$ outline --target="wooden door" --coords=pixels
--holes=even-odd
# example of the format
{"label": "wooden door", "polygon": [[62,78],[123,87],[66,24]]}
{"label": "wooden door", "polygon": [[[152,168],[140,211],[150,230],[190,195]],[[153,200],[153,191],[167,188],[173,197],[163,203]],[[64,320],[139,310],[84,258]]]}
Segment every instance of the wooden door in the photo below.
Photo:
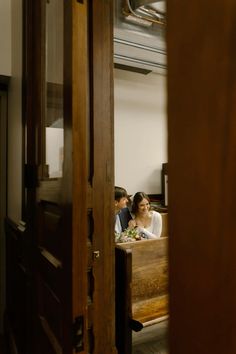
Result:
{"label": "wooden door", "polygon": [[29,227],[32,233],[32,267],[34,282],[33,290],[34,328],[33,352],[38,353],[66,354],[77,352],[95,354],[115,353],[114,304],[114,244],[112,228],[113,212],[113,134],[112,29],[112,2],[63,0],[32,1],[28,0],[25,4],[26,21],[25,36],[25,60],[26,98],[27,158],[25,183],[27,187],[26,219],[30,220]]}
{"label": "wooden door", "polygon": [[171,0],[167,2],[168,18],[167,50],[168,54],[168,112],[169,160],[168,171],[169,199],[168,203],[170,226],[170,350],[170,354],[205,354],[236,353],[236,280],[235,276],[236,260],[235,186],[236,174],[236,129],[235,118],[236,114],[235,95],[236,89],[235,42],[236,30],[235,23],[236,5],[235,1],[208,0],[180,1]]}
{"label": "wooden door", "polygon": [[[28,82],[28,106],[30,110],[27,123],[28,132],[27,141],[28,155],[32,162],[27,164],[27,171],[34,170],[36,180],[31,186],[33,191],[28,190],[29,195],[34,193],[34,198],[29,206],[32,210],[32,242],[34,259],[32,261],[34,283],[32,292],[34,297],[33,310],[34,315],[33,330],[34,338],[33,349],[34,353],[72,353],[73,349],[79,352],[84,352],[86,345],[86,281],[86,251],[82,243],[77,250],[77,259],[73,258],[73,250],[75,239],[85,237],[85,220],[80,226],[80,235],[73,233],[73,162],[71,153],[73,145],[72,127],[73,123],[72,107],[73,103],[72,80],[72,50],[71,45],[66,48],[67,43],[72,44],[72,4],[67,2],[67,8],[63,0],[51,0],[49,1],[27,2],[27,19],[31,26],[32,34],[27,27],[28,43],[27,53],[32,62],[28,61],[28,74],[27,79],[32,81]],[[79,271],[79,277],[75,283],[73,268]],[[80,298],[80,306],[74,309],[76,302],[74,295]],[[79,265],[77,260],[83,257],[83,262]],[[79,179],[84,179],[82,173]],[[32,54],[28,51],[32,47]],[[86,217],[86,211],[82,216]],[[68,22],[66,15],[70,18]],[[66,65],[68,74],[65,70]]]}

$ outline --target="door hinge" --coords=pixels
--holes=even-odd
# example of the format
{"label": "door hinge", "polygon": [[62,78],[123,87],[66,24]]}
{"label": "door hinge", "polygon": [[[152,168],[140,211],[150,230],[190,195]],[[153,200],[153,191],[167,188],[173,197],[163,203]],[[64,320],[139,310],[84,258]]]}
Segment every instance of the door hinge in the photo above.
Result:
{"label": "door hinge", "polygon": [[73,347],[76,353],[80,352],[84,350],[84,318],[81,314],[81,316],[76,317],[73,324]]}

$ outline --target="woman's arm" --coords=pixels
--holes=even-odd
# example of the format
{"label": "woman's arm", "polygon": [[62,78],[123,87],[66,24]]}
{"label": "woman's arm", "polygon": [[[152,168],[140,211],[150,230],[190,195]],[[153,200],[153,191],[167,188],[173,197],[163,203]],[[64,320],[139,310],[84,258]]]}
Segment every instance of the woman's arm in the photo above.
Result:
{"label": "woman's arm", "polygon": [[159,237],[153,233],[142,227],[138,227],[138,231],[140,236],[147,239],[155,239]]}
{"label": "woman's arm", "polygon": [[135,229],[133,228],[137,227],[137,225],[135,219],[131,219],[130,221],[129,219],[128,226],[129,229]]}
{"label": "woman's arm", "polygon": [[152,211],[152,219],[150,227],[147,229],[143,227],[137,225],[137,224],[135,219],[130,220],[129,223],[129,227],[130,229],[137,228],[138,233],[143,237],[149,239],[155,239],[160,237],[162,229],[162,219],[161,214],[155,211]]}
{"label": "woman's arm", "polygon": [[158,237],[162,236],[161,235],[162,229],[162,219],[161,214],[155,211],[151,212],[153,213],[152,218],[152,232]]}

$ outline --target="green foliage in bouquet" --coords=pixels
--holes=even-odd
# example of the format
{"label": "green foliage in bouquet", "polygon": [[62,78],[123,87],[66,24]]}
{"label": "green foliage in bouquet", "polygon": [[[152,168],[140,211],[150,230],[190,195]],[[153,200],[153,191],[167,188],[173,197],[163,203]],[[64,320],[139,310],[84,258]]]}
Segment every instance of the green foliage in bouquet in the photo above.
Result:
{"label": "green foliage in bouquet", "polygon": [[132,242],[136,241],[141,240],[141,236],[140,236],[137,228],[129,229],[128,227],[126,230],[121,233],[115,233],[115,242],[119,243],[128,242]]}

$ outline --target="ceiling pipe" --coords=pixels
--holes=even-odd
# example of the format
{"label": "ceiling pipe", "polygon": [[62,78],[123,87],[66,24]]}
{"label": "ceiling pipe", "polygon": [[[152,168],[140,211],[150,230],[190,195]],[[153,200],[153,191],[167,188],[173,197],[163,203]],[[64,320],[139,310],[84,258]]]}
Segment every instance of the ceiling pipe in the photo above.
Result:
{"label": "ceiling pipe", "polygon": [[[166,23],[165,18],[165,14],[161,10],[159,11],[157,7],[158,4],[162,4],[165,2],[162,0],[157,1],[151,0],[126,0],[127,8],[123,7],[123,13],[124,15],[129,17],[130,13],[135,19],[142,21],[146,21],[139,24],[144,25],[148,24],[148,22],[153,24],[155,23],[161,25],[165,25]],[[132,17],[128,18],[131,22],[132,18]],[[152,10],[151,6],[152,4],[153,8]],[[128,11],[127,13],[127,9],[128,7]]]}
{"label": "ceiling pipe", "polygon": [[142,6],[149,5],[154,3],[158,3],[158,2],[162,3],[165,1],[161,0],[133,0],[131,1],[132,3],[132,8],[135,9],[136,9]]}

